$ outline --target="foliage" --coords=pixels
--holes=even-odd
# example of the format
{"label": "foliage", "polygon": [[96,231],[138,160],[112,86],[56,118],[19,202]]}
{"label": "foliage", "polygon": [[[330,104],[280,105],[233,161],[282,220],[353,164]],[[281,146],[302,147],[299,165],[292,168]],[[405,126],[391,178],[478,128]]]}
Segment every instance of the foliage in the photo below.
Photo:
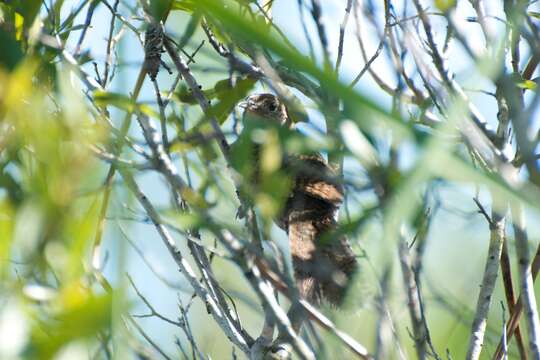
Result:
{"label": "foliage", "polygon": [[[540,171],[538,161],[538,79],[534,77],[540,60],[539,5],[519,0],[492,2],[429,1],[429,7],[417,1],[344,2],[335,24],[323,21],[332,6],[318,0],[299,1],[295,11],[284,15],[280,1],[212,0],[127,0],[31,1],[0,2],[0,265],[0,358],[141,357],[227,358],[239,354],[246,358],[262,358],[272,340],[261,328],[270,318],[277,322],[281,335],[286,328],[285,304],[301,304],[293,289],[285,235],[274,224],[290,191],[291,177],[281,168],[284,154],[318,151],[339,171],[347,192],[338,230],[324,239],[329,245],[337,234],[349,237],[363,267],[342,309],[310,310],[313,326],[299,334],[286,330],[296,356],[303,358],[321,357],[440,358],[445,350],[454,357],[475,359],[497,353],[502,319],[507,326],[509,357],[538,356],[540,330],[533,283],[540,265],[540,255],[532,250],[538,239],[537,219],[540,208]],[[285,103],[298,132],[255,121],[243,123],[238,103],[253,92],[275,92]],[[151,57],[161,59],[161,70],[155,82],[145,75]],[[253,143],[260,145],[261,161],[257,183],[253,183]],[[150,30],[162,27],[165,35],[149,50]],[[280,23],[280,15],[295,24]],[[527,228],[525,218],[534,220]]]}

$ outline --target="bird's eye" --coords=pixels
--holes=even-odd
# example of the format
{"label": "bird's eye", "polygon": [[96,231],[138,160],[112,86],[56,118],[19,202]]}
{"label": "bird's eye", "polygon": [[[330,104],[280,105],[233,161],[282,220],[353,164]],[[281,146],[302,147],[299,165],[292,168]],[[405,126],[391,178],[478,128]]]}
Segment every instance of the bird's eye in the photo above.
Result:
{"label": "bird's eye", "polygon": [[277,109],[277,105],[273,102],[269,104],[268,108],[270,112],[275,112]]}

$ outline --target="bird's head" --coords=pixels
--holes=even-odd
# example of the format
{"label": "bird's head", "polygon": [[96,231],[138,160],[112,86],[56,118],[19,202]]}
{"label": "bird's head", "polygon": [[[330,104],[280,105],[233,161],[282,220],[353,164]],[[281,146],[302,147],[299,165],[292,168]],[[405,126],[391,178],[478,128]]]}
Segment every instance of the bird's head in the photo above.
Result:
{"label": "bird's head", "polygon": [[290,122],[285,105],[281,102],[277,96],[268,93],[256,94],[249,96],[247,99],[238,105],[244,108],[244,118],[254,117],[255,118],[260,118],[264,120],[271,120],[282,126],[290,126]]}

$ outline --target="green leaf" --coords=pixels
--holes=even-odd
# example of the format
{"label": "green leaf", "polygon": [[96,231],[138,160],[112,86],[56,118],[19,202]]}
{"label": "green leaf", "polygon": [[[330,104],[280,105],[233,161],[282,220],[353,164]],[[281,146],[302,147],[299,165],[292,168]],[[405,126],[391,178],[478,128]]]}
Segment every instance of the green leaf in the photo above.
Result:
{"label": "green leaf", "polygon": [[256,80],[249,78],[244,78],[236,81],[235,85],[232,88],[228,79],[219,81],[215,84],[214,88],[215,96],[220,100],[210,108],[209,115],[215,116],[220,124],[222,124],[240,100],[244,99],[255,84]]}
{"label": "green leaf", "polygon": [[112,296],[108,294],[96,296],[92,295],[88,295],[83,291],[64,291],[61,300],[71,302],[58,314],[54,318],[47,321],[41,321],[36,324],[32,334],[32,354],[31,358],[48,359],[52,358],[62,347],[74,340],[95,336],[100,330],[110,326],[112,311]]}
{"label": "green leaf", "polygon": [[159,116],[149,105],[145,104],[140,104],[135,102],[130,98],[122,94],[98,90],[94,92],[94,99],[99,106],[105,106],[110,105],[126,111],[127,112],[132,112],[139,111],[151,117],[155,118],[159,118]]}
{"label": "green leaf", "polygon": [[540,19],[540,12],[529,11],[527,12],[528,16],[530,16],[536,18],[536,19]]}
{"label": "green leaf", "polygon": [[151,15],[158,21],[164,20],[167,16],[169,11],[171,10],[172,4],[172,0],[150,0],[150,6],[149,10]]}
{"label": "green leaf", "polygon": [[5,189],[7,192],[10,200],[13,205],[20,205],[24,198],[23,190],[21,186],[14,178],[11,174],[4,169],[4,172],[0,172],[0,189]]}
{"label": "green leaf", "polygon": [[23,53],[20,46],[19,42],[16,41],[13,35],[5,31],[0,28],[0,42],[2,49],[0,52],[0,68],[5,67],[8,71],[12,71],[17,65],[23,57]]}
{"label": "green leaf", "polygon": [[445,12],[456,6],[456,1],[454,0],[435,0],[435,6],[440,10],[444,12]]}
{"label": "green leaf", "polygon": [[538,85],[535,81],[531,80],[524,80],[516,83],[516,86],[523,89],[534,90],[536,90],[538,86]]}
{"label": "green leaf", "polygon": [[183,34],[178,43],[178,48],[182,49],[189,41],[193,36],[199,24],[202,17],[200,13],[201,12],[195,12],[192,17],[191,15],[189,21]]}
{"label": "green leaf", "polygon": [[[208,100],[218,99],[218,102],[212,105],[209,112],[209,116],[214,116],[218,119],[219,123],[223,123],[226,119],[236,104],[241,100],[245,98],[256,82],[256,80],[251,78],[246,78],[238,79],[232,87],[228,78],[216,82],[213,88],[205,89],[201,90]],[[184,103],[196,105],[198,103],[190,88],[184,87],[183,85],[175,95],[177,99]]]}
{"label": "green leaf", "polygon": [[195,2],[191,0],[174,0],[171,9],[174,10],[179,10],[189,12],[189,13],[193,12],[196,7]]}
{"label": "green leaf", "polygon": [[41,0],[20,0],[16,2],[17,6],[16,7],[17,11],[23,16],[24,20],[24,28],[27,29],[32,25],[35,18],[39,12],[42,2]]}

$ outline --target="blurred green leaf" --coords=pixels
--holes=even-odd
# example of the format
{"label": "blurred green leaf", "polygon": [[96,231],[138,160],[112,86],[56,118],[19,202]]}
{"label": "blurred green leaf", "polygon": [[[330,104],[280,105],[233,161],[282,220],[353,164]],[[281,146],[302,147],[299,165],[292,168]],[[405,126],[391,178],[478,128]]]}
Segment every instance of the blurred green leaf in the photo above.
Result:
{"label": "blurred green leaf", "polygon": [[435,5],[437,8],[438,9],[444,12],[448,11],[456,5],[456,0],[435,0]]}
{"label": "blurred green leaf", "polygon": [[125,95],[118,93],[108,92],[99,90],[94,92],[94,99],[99,106],[106,106],[110,105],[118,108],[123,110],[127,112],[132,112],[139,111],[151,117],[155,118],[159,118],[159,115],[154,111],[152,107],[146,104],[140,104],[133,101],[132,99]]}
{"label": "blurred green leaf", "polygon": [[60,311],[54,318],[38,321],[33,330],[31,344],[29,352],[33,358],[46,360],[51,358],[64,346],[75,340],[97,335],[100,330],[110,327],[111,321],[112,297],[110,294],[102,295],[94,295],[83,289],[75,289],[81,286],[75,284],[64,289],[59,300],[63,303]]}
{"label": "blurred green leaf", "polygon": [[282,166],[283,153],[281,149],[280,143],[277,132],[268,130],[270,131],[266,131],[265,141],[262,145],[262,149],[260,159],[260,164],[261,170],[263,177],[272,173],[278,170]]}
{"label": "blurred green leaf", "polygon": [[529,16],[533,17],[537,19],[540,19],[540,12],[530,11],[527,12],[528,16]]}
{"label": "blurred green leaf", "polygon": [[151,15],[158,21],[160,21],[164,20],[167,16],[169,11],[170,11],[173,4],[173,0],[150,0],[150,6],[149,10]]}
{"label": "blurred green leaf", "polygon": [[16,0],[11,2],[15,9],[23,18],[23,25],[24,29],[28,29],[32,25],[35,18],[39,12],[42,2],[41,0]]}
{"label": "blurred green leaf", "polygon": [[174,0],[172,4],[172,10],[180,10],[188,12],[193,12],[196,7],[196,4],[194,0]]}
{"label": "blurred green leaf", "polygon": [[516,83],[516,86],[522,89],[533,90],[537,90],[538,85],[535,81],[531,80],[523,80]]}
{"label": "blurred green leaf", "polygon": [[192,38],[200,23],[202,17],[200,13],[201,12],[196,12],[191,16],[189,21],[183,34],[178,43],[178,48],[182,49],[191,39]]}
{"label": "blurred green leaf", "polygon": [[12,204],[9,202],[0,200],[0,253],[3,258],[0,262],[0,280],[3,280],[6,275],[8,274],[7,270],[10,263],[9,261],[5,261],[11,256],[11,247],[13,238],[14,222],[14,213]]}
{"label": "blurred green leaf", "polygon": [[[217,81],[212,88],[202,90],[206,98],[210,100],[217,98],[218,102],[212,105],[208,113],[209,116],[215,116],[220,124],[222,124],[240,100],[244,99],[253,87],[257,80],[250,78],[242,78],[237,80],[232,87],[229,79],[225,79]],[[184,86],[183,86],[175,93],[175,98],[179,99],[182,103],[193,104],[197,104],[198,103],[191,90]]]}
{"label": "blurred green leaf", "polygon": [[210,108],[209,115],[217,117],[219,123],[222,124],[240,100],[244,99],[255,84],[256,80],[249,78],[243,78],[236,81],[235,85],[231,87],[229,79],[222,80],[217,82],[214,87],[215,94],[219,101]]}
{"label": "blurred green leaf", "polygon": [[14,206],[20,205],[23,199],[23,191],[21,185],[15,180],[11,174],[4,169],[4,171],[0,173],[0,189],[4,189],[6,190],[10,200]]}
{"label": "blurred green leaf", "polygon": [[[217,99],[222,100],[230,100],[226,102],[236,104],[241,99],[246,96],[256,82],[256,80],[249,78],[242,78],[237,80],[234,86],[231,86],[231,81],[227,78],[216,82],[212,88],[204,89],[202,91],[206,98],[210,100]],[[196,104],[198,103],[190,88],[184,86],[179,86],[179,90],[175,93],[175,97],[181,102],[189,104]]]}
{"label": "blurred green leaf", "polygon": [[12,71],[19,63],[23,57],[23,53],[20,46],[20,43],[15,40],[13,34],[7,32],[0,28],[0,42],[2,49],[0,52],[0,68],[5,67],[8,71]]}
{"label": "blurred green leaf", "polygon": [[198,228],[204,224],[202,219],[197,213],[193,212],[186,213],[186,212],[179,213],[178,211],[175,211],[167,215],[173,222],[183,229],[194,229]]}

